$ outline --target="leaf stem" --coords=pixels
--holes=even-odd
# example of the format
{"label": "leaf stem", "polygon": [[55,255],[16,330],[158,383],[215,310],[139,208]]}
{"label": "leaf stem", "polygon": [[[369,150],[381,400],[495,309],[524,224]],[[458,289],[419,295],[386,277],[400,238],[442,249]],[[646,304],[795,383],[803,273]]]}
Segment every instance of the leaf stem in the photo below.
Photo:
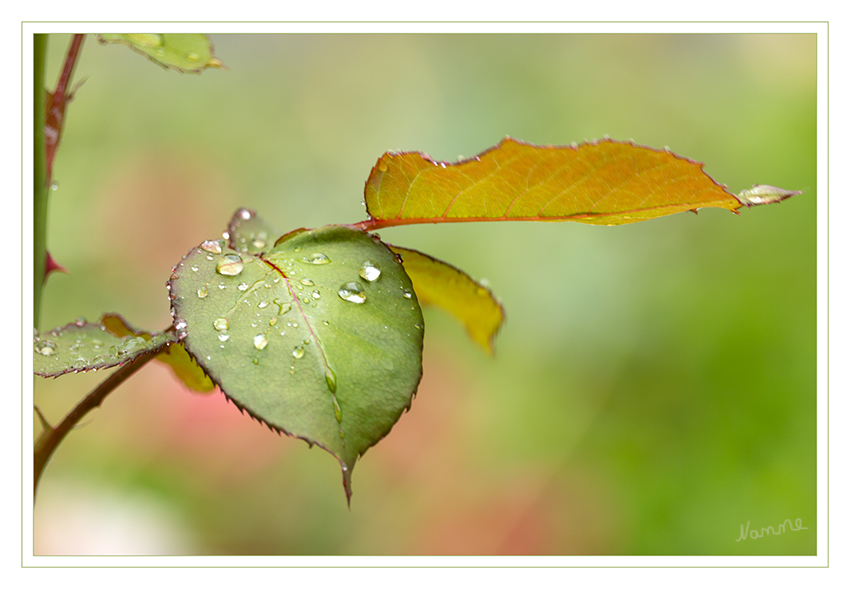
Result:
{"label": "leaf stem", "polygon": [[100,406],[106,396],[161,352],[166,346],[152,350],[148,354],[138,357],[133,361],[121,366],[91,392],[55,427],[50,427],[37,409],[40,420],[45,428],[34,446],[34,499],[42,473],[47,463],[55,450],[64,438],[89,411]]}

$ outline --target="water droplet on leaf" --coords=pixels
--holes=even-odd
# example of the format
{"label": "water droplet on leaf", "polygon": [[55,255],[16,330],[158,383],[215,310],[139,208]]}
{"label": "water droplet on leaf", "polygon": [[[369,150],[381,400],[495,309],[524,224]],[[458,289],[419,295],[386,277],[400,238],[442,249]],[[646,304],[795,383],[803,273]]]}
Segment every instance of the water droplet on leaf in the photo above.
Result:
{"label": "water droplet on leaf", "polygon": [[243,259],[238,254],[226,254],[217,262],[216,270],[219,274],[229,276],[235,276],[241,273],[244,267]]}
{"label": "water droplet on leaf", "polygon": [[262,350],[267,346],[268,340],[265,334],[257,334],[253,339],[254,345],[257,350]]}
{"label": "water droplet on leaf", "polygon": [[361,286],[355,282],[348,282],[340,287],[337,294],[344,300],[354,303],[361,304],[366,302],[366,295]]}
{"label": "water droplet on leaf", "polygon": [[342,420],[342,416],[341,409],[335,396],[333,399],[333,406],[336,419],[339,424]]}
{"label": "water droplet on leaf", "polygon": [[48,340],[44,340],[37,343],[35,347],[35,351],[40,354],[46,356],[51,356],[57,353],[57,349],[56,344]]}
{"label": "water droplet on leaf", "polygon": [[216,319],[213,323],[214,328],[218,331],[227,331],[229,328],[229,323],[227,319],[222,317]]}
{"label": "water droplet on leaf", "polygon": [[302,261],[309,264],[318,265],[327,264],[331,262],[331,261],[325,254],[321,253],[314,253],[304,257],[303,256]]}
{"label": "water droplet on leaf", "polygon": [[305,352],[303,347],[299,346],[296,346],[293,350],[292,355],[297,359],[299,359],[303,357]]}
{"label": "water droplet on leaf", "polygon": [[208,295],[208,291],[206,286],[202,287],[197,290],[197,296],[200,298],[204,298]]}
{"label": "water droplet on leaf", "polygon": [[216,254],[220,254],[222,251],[221,246],[219,242],[215,240],[205,240],[201,245],[201,249],[209,253]]}
{"label": "water droplet on leaf", "polygon": [[246,283],[240,283],[237,287],[238,290],[243,291],[247,290],[249,287],[250,286]]}
{"label": "water droplet on leaf", "polygon": [[367,260],[363,262],[359,272],[360,276],[365,280],[369,282],[373,282],[379,278],[381,274],[381,270],[372,262]]}

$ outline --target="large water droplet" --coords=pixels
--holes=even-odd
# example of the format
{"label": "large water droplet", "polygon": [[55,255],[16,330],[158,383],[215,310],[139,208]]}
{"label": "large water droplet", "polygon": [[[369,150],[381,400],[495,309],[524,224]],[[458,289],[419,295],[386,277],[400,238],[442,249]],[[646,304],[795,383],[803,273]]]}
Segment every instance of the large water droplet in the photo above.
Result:
{"label": "large water droplet", "polygon": [[216,254],[220,254],[222,250],[219,241],[213,240],[205,240],[201,245],[201,249],[209,253]]}
{"label": "large water droplet", "polygon": [[360,276],[365,280],[371,282],[375,281],[379,278],[381,274],[381,270],[371,261],[367,260],[368,261],[364,261],[359,271]]}
{"label": "large water droplet", "polygon": [[303,262],[316,265],[327,264],[331,262],[331,260],[325,254],[321,253],[314,253],[309,255],[302,258]]}
{"label": "large water droplet", "polygon": [[214,328],[218,331],[227,331],[229,328],[229,323],[227,319],[222,317],[216,319],[213,323]]}
{"label": "large water droplet", "polygon": [[267,346],[268,340],[265,334],[257,334],[253,339],[254,345],[257,350],[262,350]]}
{"label": "large water droplet", "polygon": [[204,298],[208,295],[208,291],[206,286],[203,286],[197,290],[197,295],[198,297],[203,299]]}
{"label": "large water droplet", "polygon": [[35,346],[35,351],[40,354],[46,356],[51,356],[57,353],[57,349],[56,344],[51,341],[47,340],[39,341]]}
{"label": "large water droplet", "polygon": [[293,350],[292,355],[297,359],[299,359],[303,357],[305,352],[304,348],[301,346],[296,346]]}
{"label": "large water droplet", "polygon": [[341,286],[338,291],[339,296],[344,300],[354,303],[361,304],[366,301],[366,295],[361,286],[355,282],[350,282]]}
{"label": "large water droplet", "polygon": [[241,273],[244,267],[243,259],[238,254],[227,254],[218,260],[216,270],[219,274],[229,276],[235,276]]}

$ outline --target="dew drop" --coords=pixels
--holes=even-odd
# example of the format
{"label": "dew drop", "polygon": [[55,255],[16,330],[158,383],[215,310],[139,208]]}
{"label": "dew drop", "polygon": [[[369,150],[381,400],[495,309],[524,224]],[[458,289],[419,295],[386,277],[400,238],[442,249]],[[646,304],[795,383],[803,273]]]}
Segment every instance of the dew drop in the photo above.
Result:
{"label": "dew drop", "polygon": [[309,264],[318,265],[327,264],[331,262],[331,260],[325,254],[321,253],[314,253],[309,255],[302,258],[302,261]]}
{"label": "dew drop", "polygon": [[51,356],[57,353],[57,349],[56,344],[48,340],[44,340],[37,343],[35,347],[35,351],[40,354],[44,356]]}
{"label": "dew drop", "polygon": [[186,320],[183,319],[179,319],[174,325],[175,329],[178,330],[184,330],[186,329],[188,325]]}
{"label": "dew drop", "polygon": [[203,299],[204,298],[208,295],[208,291],[206,286],[203,286],[197,290],[197,295],[198,297]]}
{"label": "dew drop", "polygon": [[251,211],[245,208],[241,208],[238,212],[239,217],[244,220],[250,220],[252,216],[252,215]]}
{"label": "dew drop", "polygon": [[86,320],[85,317],[78,317],[75,321],[75,325],[78,327],[82,327],[86,324]]}
{"label": "dew drop", "polygon": [[216,270],[219,274],[229,276],[235,276],[240,274],[245,266],[242,259],[238,254],[226,254],[217,262]]}
{"label": "dew drop", "polygon": [[218,339],[222,342],[224,342],[228,340],[230,336],[229,334],[224,333],[220,333],[218,337]]}
{"label": "dew drop", "polygon": [[229,328],[229,323],[227,319],[222,317],[216,319],[213,323],[214,328],[218,331],[227,331]]}
{"label": "dew drop", "polygon": [[381,270],[371,261],[367,260],[368,261],[364,261],[359,271],[360,276],[365,280],[369,282],[373,282],[379,278],[381,274]]}
{"label": "dew drop", "polygon": [[388,166],[386,162],[385,161],[381,161],[378,165],[378,170],[383,173],[387,172],[388,170]]}
{"label": "dew drop", "polygon": [[256,365],[260,364],[259,363],[259,360],[256,358],[253,359],[253,364]]}
{"label": "dew drop", "polygon": [[194,265],[190,267],[193,272],[197,272],[198,271],[198,267],[196,265]]}
{"label": "dew drop", "polygon": [[252,242],[253,246],[258,249],[261,249],[265,247],[266,243],[263,239],[255,238]]}
{"label": "dew drop", "polygon": [[342,416],[341,409],[335,396],[333,399],[333,406],[336,419],[339,424],[342,420]]}
{"label": "dew drop", "polygon": [[321,296],[320,292],[318,290],[314,290],[311,294],[312,298],[315,300],[319,299]]}
{"label": "dew drop", "polygon": [[410,291],[404,290],[403,294],[404,298],[409,299],[413,298],[412,297],[412,293]]}
{"label": "dew drop", "polygon": [[294,358],[299,359],[303,357],[305,352],[303,347],[301,346],[297,346],[293,349],[292,354]]}
{"label": "dew drop", "polygon": [[298,281],[303,285],[308,286],[315,286],[315,284],[311,279],[307,278],[303,278]]}
{"label": "dew drop", "polygon": [[257,350],[262,350],[267,346],[268,340],[265,334],[257,334],[253,339],[254,345]]}
{"label": "dew drop", "polygon": [[354,303],[359,304],[365,303],[366,299],[366,295],[361,286],[354,282],[348,282],[340,287],[337,294],[344,300]]}
{"label": "dew drop", "polygon": [[219,242],[215,240],[205,240],[201,245],[201,249],[209,253],[216,254],[220,254],[222,251],[221,246]]}
{"label": "dew drop", "polygon": [[330,391],[335,394],[337,389],[336,378],[335,372],[331,369],[327,367],[326,375],[325,373],[326,381]]}
{"label": "dew drop", "polygon": [[226,285],[222,284],[218,284],[220,285],[217,285],[219,289],[223,290],[227,288]]}
{"label": "dew drop", "polygon": [[58,190],[59,186],[58,182],[54,181],[55,182],[52,182],[50,187],[51,191],[55,191],[54,192]]}
{"label": "dew drop", "polygon": [[200,60],[200,56],[198,53],[194,52],[188,52],[186,55],[186,59],[191,62],[196,62]]}
{"label": "dew drop", "polygon": [[277,319],[276,317],[272,317],[269,321],[269,325],[272,326],[276,325]]}
{"label": "dew drop", "polygon": [[240,291],[244,291],[248,289],[249,287],[250,286],[246,283],[240,283],[237,287],[238,290]]}
{"label": "dew drop", "polygon": [[262,301],[258,304],[258,308],[262,308],[261,309],[266,307],[270,304],[269,303],[268,301]]}

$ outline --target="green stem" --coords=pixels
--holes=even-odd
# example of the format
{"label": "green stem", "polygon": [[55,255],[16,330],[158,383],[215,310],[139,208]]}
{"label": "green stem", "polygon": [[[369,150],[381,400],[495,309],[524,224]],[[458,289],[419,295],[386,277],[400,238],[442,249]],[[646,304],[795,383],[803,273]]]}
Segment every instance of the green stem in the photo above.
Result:
{"label": "green stem", "polygon": [[44,128],[45,124],[45,69],[47,45],[47,35],[37,33],[34,37],[34,122],[33,133],[34,155],[34,270],[34,328],[39,328],[40,311],[46,264],[46,235],[47,231],[48,191],[46,169],[46,158]]}

